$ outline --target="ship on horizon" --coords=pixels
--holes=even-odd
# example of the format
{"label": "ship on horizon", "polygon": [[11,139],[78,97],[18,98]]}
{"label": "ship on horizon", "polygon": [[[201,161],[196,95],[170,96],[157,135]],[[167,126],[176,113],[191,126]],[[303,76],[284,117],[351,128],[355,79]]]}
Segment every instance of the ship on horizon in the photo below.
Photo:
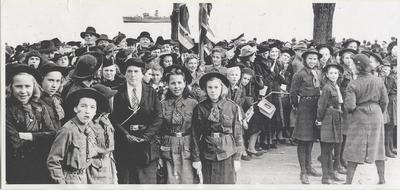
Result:
{"label": "ship on horizon", "polygon": [[143,13],[143,17],[141,16],[129,16],[123,17],[123,22],[126,23],[170,23],[171,21],[169,17],[162,17],[158,16],[158,10],[155,10],[155,12],[154,16],[150,16],[150,14],[148,13]]}

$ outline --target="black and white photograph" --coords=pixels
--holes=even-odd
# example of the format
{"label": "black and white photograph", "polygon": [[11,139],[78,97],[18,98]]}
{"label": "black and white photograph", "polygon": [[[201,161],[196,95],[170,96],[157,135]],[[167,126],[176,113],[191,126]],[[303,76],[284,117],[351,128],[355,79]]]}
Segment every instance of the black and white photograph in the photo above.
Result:
{"label": "black and white photograph", "polygon": [[282,0],[214,1],[110,0],[1,0],[1,131],[1,189],[51,189],[58,188],[107,189],[191,189],[219,188],[230,189],[394,189],[399,188],[400,161],[397,155],[397,67],[400,8],[400,0],[363,1],[357,0],[340,1]]}

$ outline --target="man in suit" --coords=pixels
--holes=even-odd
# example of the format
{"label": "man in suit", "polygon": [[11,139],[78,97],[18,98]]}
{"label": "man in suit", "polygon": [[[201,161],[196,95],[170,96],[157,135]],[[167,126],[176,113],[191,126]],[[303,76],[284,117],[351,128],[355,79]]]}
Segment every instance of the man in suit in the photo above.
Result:
{"label": "man in suit", "polygon": [[131,58],[126,61],[125,77],[127,82],[118,88],[118,92],[114,97],[114,101],[113,105],[115,109],[112,114],[112,118],[115,129],[115,153],[118,175],[119,183],[124,184],[156,184],[157,161],[159,157],[159,144],[156,137],[161,126],[162,120],[161,104],[154,89],[148,85],[141,83],[145,72],[145,65],[141,59],[137,58]]}

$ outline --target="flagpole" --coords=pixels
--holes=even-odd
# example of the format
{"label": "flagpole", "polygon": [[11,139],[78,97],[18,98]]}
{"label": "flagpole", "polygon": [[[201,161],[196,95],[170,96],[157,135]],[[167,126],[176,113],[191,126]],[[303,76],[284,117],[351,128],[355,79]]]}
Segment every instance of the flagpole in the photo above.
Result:
{"label": "flagpole", "polygon": [[198,46],[200,62],[201,64],[204,63],[204,53],[202,37],[202,28],[201,24],[202,22],[202,18],[203,12],[202,3],[199,3],[199,31],[200,29],[199,36],[199,41]]}

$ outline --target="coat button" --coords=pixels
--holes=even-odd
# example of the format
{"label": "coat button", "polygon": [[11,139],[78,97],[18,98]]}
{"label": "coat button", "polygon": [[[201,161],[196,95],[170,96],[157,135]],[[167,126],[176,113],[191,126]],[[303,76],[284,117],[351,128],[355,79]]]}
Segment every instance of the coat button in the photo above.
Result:
{"label": "coat button", "polygon": [[86,162],[89,162],[89,159],[86,159]]}

